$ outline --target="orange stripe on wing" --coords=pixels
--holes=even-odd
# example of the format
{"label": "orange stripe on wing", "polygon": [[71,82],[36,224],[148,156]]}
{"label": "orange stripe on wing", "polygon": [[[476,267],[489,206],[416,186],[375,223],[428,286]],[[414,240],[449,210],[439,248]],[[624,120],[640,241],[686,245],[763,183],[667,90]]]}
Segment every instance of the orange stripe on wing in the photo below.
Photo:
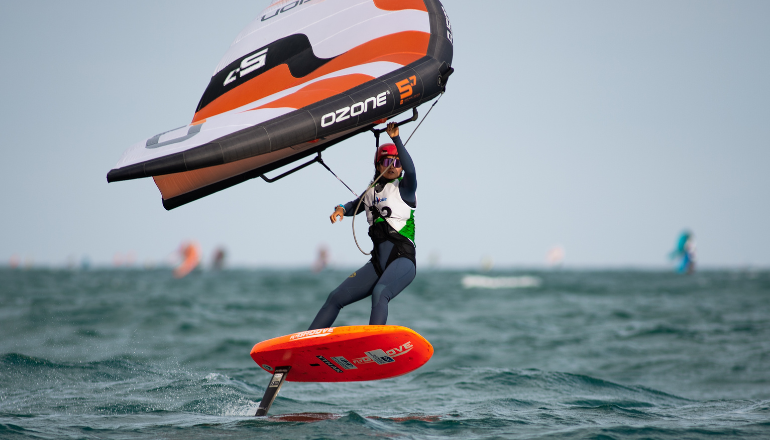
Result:
{"label": "orange stripe on wing", "polygon": [[194,115],[193,122],[232,110],[286,89],[300,85],[318,77],[350,67],[375,61],[388,61],[404,65],[414,62],[426,55],[430,37],[428,33],[416,31],[405,31],[381,37],[358,46],[338,56],[305,77],[299,78],[292,76],[286,64],[279,65],[229,91],[213,101]]}
{"label": "orange stripe on wing", "polygon": [[375,78],[364,74],[351,74],[322,80],[311,84],[289,95],[266,104],[249,110],[255,110],[265,108],[291,108],[298,109],[343,92]]}
{"label": "orange stripe on wing", "polygon": [[164,200],[179,196],[215,183],[244,173],[279,160],[297,153],[297,151],[290,148],[285,149],[228,163],[195,170],[157,176],[153,176],[156,185],[160,191]]}
{"label": "orange stripe on wing", "polygon": [[423,0],[373,0],[376,7],[382,10],[393,11],[408,9],[422,10],[423,11],[428,12],[427,8]]}

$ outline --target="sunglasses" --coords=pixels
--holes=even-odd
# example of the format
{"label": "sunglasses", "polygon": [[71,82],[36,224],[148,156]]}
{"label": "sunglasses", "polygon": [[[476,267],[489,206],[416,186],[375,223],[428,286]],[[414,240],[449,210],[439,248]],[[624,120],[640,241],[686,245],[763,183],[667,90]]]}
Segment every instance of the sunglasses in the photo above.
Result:
{"label": "sunglasses", "polygon": [[401,163],[399,159],[397,158],[384,158],[380,160],[380,164],[385,167],[388,167],[392,165],[393,168],[397,168],[401,167]]}

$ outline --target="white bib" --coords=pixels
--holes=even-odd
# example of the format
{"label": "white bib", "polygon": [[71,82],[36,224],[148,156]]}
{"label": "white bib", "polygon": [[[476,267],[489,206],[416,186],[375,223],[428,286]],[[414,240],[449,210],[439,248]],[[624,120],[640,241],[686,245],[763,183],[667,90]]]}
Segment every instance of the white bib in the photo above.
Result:
{"label": "white bib", "polygon": [[[414,219],[415,209],[411,207],[401,198],[400,194],[399,185],[402,179],[397,179],[384,185],[381,192],[376,192],[374,188],[369,189],[364,196],[364,203],[367,207],[372,206],[376,206],[385,220],[394,229],[414,243],[415,232]],[[367,220],[371,226],[375,222],[372,214],[369,209],[366,209]],[[376,221],[383,221],[381,218]]]}

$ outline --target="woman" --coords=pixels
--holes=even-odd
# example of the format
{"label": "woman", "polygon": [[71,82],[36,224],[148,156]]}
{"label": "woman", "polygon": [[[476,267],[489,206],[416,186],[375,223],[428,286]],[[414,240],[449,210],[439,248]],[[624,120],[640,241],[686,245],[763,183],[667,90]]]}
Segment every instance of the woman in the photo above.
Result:
{"label": "woman", "polygon": [[414,214],[416,207],[416,191],[417,183],[414,165],[399,136],[399,130],[395,123],[389,123],[386,131],[395,144],[380,145],[375,156],[375,179],[382,174],[374,188],[366,191],[356,213],[360,198],[336,207],[330,218],[332,224],[342,220],[343,216],[353,216],[365,210],[370,227],[369,234],[374,244],[371,260],[349,277],[331,293],[311,324],[309,330],[331,327],[341,309],[345,306],[371,295],[372,307],[369,325],[386,325],[388,313],[388,303],[412,282],[416,274],[414,235]]}

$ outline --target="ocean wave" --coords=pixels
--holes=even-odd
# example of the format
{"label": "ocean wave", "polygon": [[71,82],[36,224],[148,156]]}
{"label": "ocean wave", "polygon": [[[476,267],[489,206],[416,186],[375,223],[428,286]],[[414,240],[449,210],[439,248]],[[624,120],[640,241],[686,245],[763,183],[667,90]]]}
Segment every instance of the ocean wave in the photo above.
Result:
{"label": "ocean wave", "polygon": [[[383,381],[342,383],[285,383],[266,420],[253,417],[270,376],[253,363],[248,354],[253,343],[306,328],[328,295],[350,272],[272,271],[234,271],[177,281],[164,271],[0,272],[0,308],[5,336],[0,341],[0,420],[4,430],[0,438],[284,438],[298,439],[387,437],[400,439],[451,438],[602,439],[767,438],[770,433],[766,341],[770,335],[767,306],[770,272],[753,279],[716,272],[686,277],[668,273],[621,271],[530,271],[542,284],[511,294],[517,287],[462,287],[464,276],[483,276],[489,280],[514,279],[522,287],[522,272],[421,271],[416,280],[389,305],[389,324],[411,326],[432,342],[436,353],[427,365],[412,373]],[[371,303],[365,300],[342,309],[337,325],[367,324]]]}

